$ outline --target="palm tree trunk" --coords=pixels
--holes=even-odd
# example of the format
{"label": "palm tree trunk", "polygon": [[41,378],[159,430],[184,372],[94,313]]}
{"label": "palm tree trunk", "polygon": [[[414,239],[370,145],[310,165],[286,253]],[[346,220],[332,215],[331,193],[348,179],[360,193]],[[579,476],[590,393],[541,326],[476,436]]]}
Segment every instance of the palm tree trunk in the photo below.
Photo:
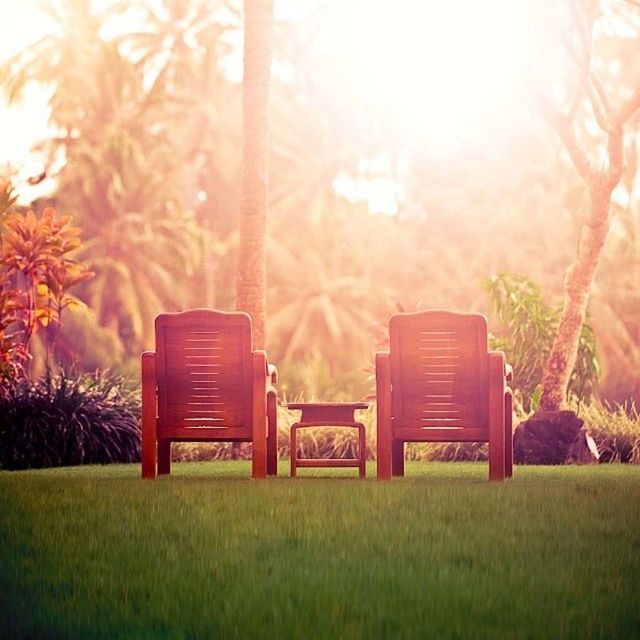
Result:
{"label": "palm tree trunk", "polygon": [[243,102],[243,141],[239,231],[240,233],[236,285],[236,308],[249,313],[252,317],[254,344],[255,348],[264,348],[266,336],[265,326],[266,316],[266,248],[268,124],[268,113],[273,24],[273,0],[244,0],[245,19]]}

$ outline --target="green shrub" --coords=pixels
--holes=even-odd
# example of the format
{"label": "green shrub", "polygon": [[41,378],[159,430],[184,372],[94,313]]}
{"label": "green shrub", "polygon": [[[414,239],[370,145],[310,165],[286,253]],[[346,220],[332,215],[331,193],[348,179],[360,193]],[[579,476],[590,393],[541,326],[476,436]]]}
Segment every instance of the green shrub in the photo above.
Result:
{"label": "green shrub", "polygon": [[[500,334],[491,336],[490,347],[504,351],[514,371],[513,384],[516,402],[521,404],[526,412],[535,410],[545,367],[554,341],[562,310],[561,304],[547,305],[537,284],[525,276],[507,273],[486,280],[483,285],[489,296],[489,302],[496,312],[502,326]],[[568,395],[583,399],[589,399],[601,371],[596,356],[596,346],[594,332],[586,323],[581,331],[576,363],[569,382]]]}
{"label": "green shrub", "polygon": [[23,382],[14,389],[11,394],[0,401],[0,469],[24,469],[97,463],[130,462],[140,461],[140,395],[128,386],[123,379],[98,375],[75,378],[63,374],[31,383]]}

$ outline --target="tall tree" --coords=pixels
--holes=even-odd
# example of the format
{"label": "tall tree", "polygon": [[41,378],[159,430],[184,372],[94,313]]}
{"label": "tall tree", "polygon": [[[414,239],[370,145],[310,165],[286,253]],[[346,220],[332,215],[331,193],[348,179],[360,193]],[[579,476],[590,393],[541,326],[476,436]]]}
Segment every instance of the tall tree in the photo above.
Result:
{"label": "tall tree", "polygon": [[244,0],[244,35],[243,126],[242,171],[239,231],[240,235],[236,287],[236,307],[252,315],[255,346],[264,349],[266,334],[266,238],[267,202],[268,111],[274,16],[274,0]]}
{"label": "tall tree", "polygon": [[[611,222],[611,196],[622,177],[625,164],[625,126],[640,108],[640,84],[618,92],[617,96],[609,95],[619,82],[617,67],[606,60],[595,45],[598,37],[606,33],[600,6],[591,0],[573,0],[569,3],[572,31],[564,37],[564,45],[574,73],[565,79],[566,104],[561,106],[539,90],[540,103],[544,116],[556,131],[575,168],[585,184],[588,196],[587,206],[583,214],[576,256],[565,273],[564,284],[564,304],[561,319],[545,371],[540,406],[541,413],[563,409],[570,377],[575,365],[579,341],[593,279]],[[594,140],[585,119],[594,123],[600,131],[600,136]],[[621,24],[627,16],[621,13],[613,24]],[[629,2],[629,15],[638,7]]]}

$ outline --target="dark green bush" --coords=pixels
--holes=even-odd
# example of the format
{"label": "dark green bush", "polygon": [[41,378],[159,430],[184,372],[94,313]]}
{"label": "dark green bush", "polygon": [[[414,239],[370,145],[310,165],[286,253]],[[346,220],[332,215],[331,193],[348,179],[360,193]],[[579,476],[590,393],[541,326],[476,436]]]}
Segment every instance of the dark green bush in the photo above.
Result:
{"label": "dark green bush", "polygon": [[140,395],[122,379],[99,375],[74,378],[62,374],[32,383],[21,383],[7,398],[0,400],[0,468],[12,470],[86,464],[97,464],[133,462],[140,460]]}

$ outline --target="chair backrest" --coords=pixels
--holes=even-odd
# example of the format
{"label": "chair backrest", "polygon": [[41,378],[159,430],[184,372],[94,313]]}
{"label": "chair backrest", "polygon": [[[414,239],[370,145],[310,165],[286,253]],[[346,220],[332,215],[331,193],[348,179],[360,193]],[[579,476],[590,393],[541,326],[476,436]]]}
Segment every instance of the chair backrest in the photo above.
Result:
{"label": "chair backrest", "polygon": [[445,311],[426,311],[393,315],[390,321],[390,370],[392,390],[391,406],[394,423],[398,427],[422,432],[426,435],[431,431],[456,433],[488,430],[487,357],[487,321],[481,314],[464,314]]}
{"label": "chair backrest", "polygon": [[158,391],[158,429],[161,435],[163,429],[192,429],[195,438],[198,429],[207,428],[212,429],[245,428],[250,436],[252,405],[252,363],[251,320],[247,314],[197,309],[185,312],[161,314],[156,319],[156,371]]}

